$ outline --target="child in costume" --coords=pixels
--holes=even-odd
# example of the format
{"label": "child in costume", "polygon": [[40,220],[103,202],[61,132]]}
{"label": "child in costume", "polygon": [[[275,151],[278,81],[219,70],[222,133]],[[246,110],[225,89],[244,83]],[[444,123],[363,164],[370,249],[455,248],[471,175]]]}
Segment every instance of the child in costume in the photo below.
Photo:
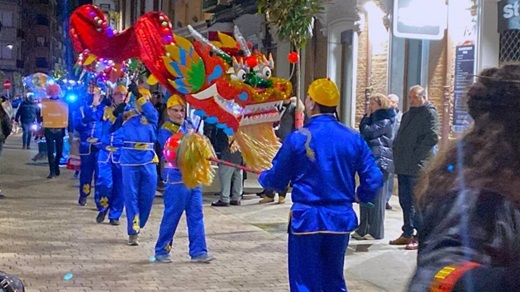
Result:
{"label": "child in costume", "polygon": [[155,191],[157,183],[157,175],[155,163],[159,161],[154,150],[154,144],[156,137],[158,118],[158,114],[154,107],[150,101],[151,95],[150,91],[144,88],[137,89],[136,84],[132,84],[131,92],[138,97],[135,108],[131,108],[125,111],[126,103],[120,104],[114,111],[114,115],[117,119],[111,130],[114,131],[122,127],[124,141],[121,153],[120,165],[122,169],[124,202],[127,216],[127,229],[129,237],[128,245],[134,246],[139,245],[139,234],[141,229],[145,226],[150,214],[155,195]]}
{"label": "child in costume", "polygon": [[115,88],[112,94],[112,104],[105,107],[102,119],[102,126],[101,145],[98,157],[98,178],[96,184],[95,202],[99,213],[96,219],[96,223],[102,223],[108,214],[110,225],[120,225],[119,219],[123,211],[124,205],[122,178],[122,172],[120,163],[121,153],[121,149],[123,145],[123,128],[120,128],[113,132],[109,131],[116,121],[116,117],[113,114],[114,109],[122,103],[127,94],[126,86],[120,85]]}
{"label": "child in costume", "polygon": [[[173,243],[173,238],[181,216],[185,211],[186,213],[189,237],[189,252],[192,262],[209,262],[215,258],[207,253],[202,206],[202,192],[200,186],[193,188],[188,188],[182,181],[182,175],[179,169],[170,163],[166,163],[163,175],[166,186],[165,192],[163,197],[165,208],[159,231],[159,237],[155,247],[155,257],[158,262],[171,263],[170,251]],[[160,145],[165,145],[166,141],[173,135],[177,133],[182,133],[186,134],[194,128],[191,122],[185,118],[185,101],[178,95],[174,94],[167,100],[167,112],[169,119],[162,126],[159,131],[158,138]]]}

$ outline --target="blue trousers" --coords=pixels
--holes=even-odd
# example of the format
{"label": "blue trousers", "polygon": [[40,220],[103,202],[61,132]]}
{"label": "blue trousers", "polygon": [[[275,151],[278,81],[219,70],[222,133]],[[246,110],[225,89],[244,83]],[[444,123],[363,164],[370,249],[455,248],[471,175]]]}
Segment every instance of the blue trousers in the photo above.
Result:
{"label": "blue trousers", "polygon": [[421,227],[421,220],[419,215],[416,211],[414,205],[414,195],[413,191],[419,177],[398,174],[398,190],[399,202],[403,212],[403,225],[402,229],[404,237],[412,237],[414,234],[414,230],[419,230]]}
{"label": "blue trousers", "polygon": [[80,198],[87,197],[89,196],[91,192],[92,182],[93,176],[96,182],[97,178],[98,170],[97,162],[98,158],[98,148],[92,145],[90,147],[90,153],[86,154],[80,154],[81,163],[80,170],[80,179],[79,190]]}
{"label": "blue trousers", "polygon": [[184,184],[180,183],[174,184],[168,183],[163,196],[165,208],[159,231],[159,237],[155,247],[155,255],[162,255],[169,254],[173,244],[173,238],[182,214],[186,212],[187,223],[189,238],[189,256],[196,257],[207,253],[204,224],[203,220],[202,201],[202,192],[200,186],[193,189],[188,189]]}
{"label": "blue trousers", "polygon": [[[98,176],[96,184],[95,202],[99,212],[103,212],[109,210],[109,214],[108,215],[109,219],[119,219],[122,213],[124,206],[122,176],[121,166],[120,165],[109,160],[108,161],[100,159],[98,162]],[[100,157],[106,155],[102,155],[105,150],[101,150]]]}
{"label": "blue trousers", "polygon": [[328,234],[322,233],[306,235],[296,235],[289,233],[288,249],[289,257],[289,279],[291,292],[340,291],[347,291],[346,285],[343,272],[345,252],[348,245],[350,234]]}
{"label": "blue trousers", "polygon": [[141,228],[144,228],[149,217],[154,200],[157,183],[157,174],[155,164],[145,164],[147,165],[131,166],[122,166],[124,204],[126,209],[127,221],[127,227],[128,235],[134,235],[139,234]]}
{"label": "blue trousers", "polygon": [[22,129],[23,133],[22,136],[22,140],[23,146],[25,146],[30,147],[30,143],[32,139],[32,131],[31,126],[32,128],[33,123],[22,123]]}

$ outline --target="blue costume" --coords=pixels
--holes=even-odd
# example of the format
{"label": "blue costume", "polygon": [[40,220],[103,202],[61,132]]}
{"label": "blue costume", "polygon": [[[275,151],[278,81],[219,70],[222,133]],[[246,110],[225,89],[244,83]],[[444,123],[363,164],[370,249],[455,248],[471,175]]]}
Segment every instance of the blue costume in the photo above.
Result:
{"label": "blue costume", "polygon": [[101,145],[98,156],[98,178],[96,184],[95,202],[99,212],[107,212],[109,209],[109,220],[118,220],[122,213],[124,206],[122,178],[122,173],[120,164],[121,148],[123,145],[123,128],[120,128],[113,132],[109,131],[117,119],[112,113],[115,107],[111,106],[105,106],[102,122],[102,126]]}
{"label": "blue costume", "polygon": [[121,154],[120,164],[122,169],[124,202],[126,210],[128,235],[137,235],[146,224],[149,217],[155,195],[157,183],[157,173],[155,163],[159,162],[154,150],[158,120],[158,114],[153,105],[143,97],[137,99],[137,103],[142,109],[133,108],[118,115],[117,119],[111,130],[114,131],[122,127],[123,135],[124,139]]}
{"label": "blue costume", "polygon": [[[165,192],[163,197],[165,208],[160,227],[159,236],[155,248],[155,252],[156,258],[169,255],[173,242],[173,238],[180,219],[183,213],[186,212],[187,223],[189,236],[189,254],[192,259],[202,256],[207,255],[202,206],[202,192],[200,187],[189,189],[183,184],[181,171],[168,163],[163,174],[163,178],[166,184]],[[170,121],[166,121],[160,129],[158,135],[158,140],[161,146],[165,144],[169,137],[178,132],[185,133],[194,128],[191,122],[185,120],[181,127]]]}
{"label": "blue costume", "polygon": [[101,128],[102,124],[101,121],[104,110],[104,105],[101,104],[97,106],[83,106],[79,108],[74,117],[74,129],[79,132],[80,138],[79,154],[81,159],[79,195],[79,205],[86,205],[86,198],[90,195],[91,191],[92,178],[97,179],[97,167],[98,147],[100,146]]}
{"label": "blue costume", "polygon": [[[290,182],[293,186],[291,215],[289,225],[289,278],[291,291],[346,291],[346,287],[343,272],[344,257],[349,239],[349,233],[357,228],[357,217],[351,205],[357,201],[366,202],[372,201],[383,182],[382,175],[374,160],[371,152],[363,138],[356,132],[339,123],[332,114],[321,114],[313,116],[305,127],[288,135],[274,159],[272,168],[259,174],[259,183],[266,189],[283,191]],[[360,185],[355,191],[355,173],[359,173]]]}

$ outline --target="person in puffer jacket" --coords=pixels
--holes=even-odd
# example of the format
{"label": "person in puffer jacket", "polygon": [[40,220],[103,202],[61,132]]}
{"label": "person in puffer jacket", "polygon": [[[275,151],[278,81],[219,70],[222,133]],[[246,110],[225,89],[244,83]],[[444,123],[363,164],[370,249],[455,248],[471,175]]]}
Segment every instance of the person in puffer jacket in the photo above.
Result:
{"label": "person in puffer jacket", "polygon": [[30,149],[30,144],[32,137],[32,127],[37,121],[37,117],[40,116],[40,110],[31,97],[27,97],[26,99],[22,101],[19,107],[15,116],[16,122],[22,126],[23,133],[22,138],[22,142],[23,146],[22,149]]}
{"label": "person in puffer jacket", "polygon": [[359,126],[360,133],[367,143],[372,152],[377,165],[383,174],[384,186],[380,189],[374,201],[374,207],[360,206],[360,223],[358,229],[352,235],[353,238],[358,240],[369,239],[368,235],[375,239],[382,239],[384,236],[384,218],[388,184],[389,173],[393,173],[394,169],[392,148],[393,124],[395,121],[395,111],[391,106],[390,102],[383,94],[375,94],[371,96],[368,110],[362,119]]}

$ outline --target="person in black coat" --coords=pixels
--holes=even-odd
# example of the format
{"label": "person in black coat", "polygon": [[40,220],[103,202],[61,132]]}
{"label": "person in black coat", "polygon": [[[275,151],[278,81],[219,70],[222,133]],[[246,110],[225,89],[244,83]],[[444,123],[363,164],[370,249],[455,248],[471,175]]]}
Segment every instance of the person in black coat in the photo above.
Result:
{"label": "person in black coat", "polygon": [[37,117],[40,116],[40,110],[31,97],[26,97],[21,103],[15,117],[16,122],[22,126],[23,133],[22,138],[23,145],[23,149],[30,149],[30,144],[32,137],[32,127],[37,121]]}
{"label": "person in black coat", "polygon": [[371,96],[368,110],[362,119],[359,126],[360,132],[370,148],[378,166],[383,174],[385,184],[379,191],[374,201],[374,207],[360,206],[360,223],[358,229],[351,235],[355,240],[368,239],[368,235],[375,239],[382,239],[384,236],[384,216],[388,186],[389,173],[394,171],[392,147],[393,131],[392,131],[395,120],[395,112],[391,106],[390,102],[383,94],[375,94]]}

